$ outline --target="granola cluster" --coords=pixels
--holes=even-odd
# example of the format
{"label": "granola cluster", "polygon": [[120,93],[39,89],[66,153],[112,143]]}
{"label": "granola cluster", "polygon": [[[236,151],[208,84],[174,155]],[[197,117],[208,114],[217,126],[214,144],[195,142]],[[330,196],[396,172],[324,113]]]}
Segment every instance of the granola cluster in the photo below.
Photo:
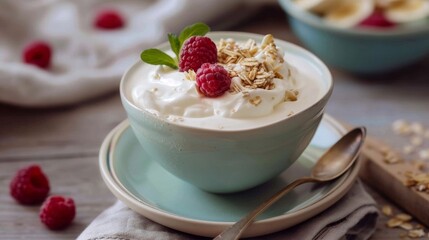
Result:
{"label": "granola cluster", "polygon": [[[280,54],[276,46],[272,35],[268,34],[263,39],[259,46],[253,39],[249,39],[245,44],[238,44],[232,39],[221,39],[217,46],[218,52],[218,63],[225,67],[233,80],[231,87],[230,92],[235,93],[242,93],[245,97],[248,93],[247,89],[263,89],[270,90],[276,87],[273,81],[274,78],[282,79],[286,78],[279,72],[283,67],[284,59]],[[289,90],[285,92],[285,101],[297,101],[298,91],[294,90]],[[257,105],[260,103],[260,98],[252,98],[250,100],[252,104]],[[288,68],[288,78],[292,74]]]}
{"label": "granola cluster", "polygon": [[[281,72],[286,72],[288,79],[292,77],[292,73],[290,68],[284,69],[284,60],[275,43],[273,35],[269,34],[265,36],[260,44],[256,43],[255,40],[251,39],[244,43],[238,43],[233,39],[221,39],[217,45],[217,57],[218,64],[222,65],[227,71],[232,80],[229,92],[234,94],[241,93],[252,105],[257,106],[262,102],[262,98],[258,96],[249,97],[249,90],[256,89],[260,89],[271,90],[275,88],[274,79],[285,79]],[[294,101],[298,100],[299,91],[295,89],[287,89],[284,94],[284,101]],[[196,79],[196,73],[192,69],[184,72],[185,79],[192,81]]]}

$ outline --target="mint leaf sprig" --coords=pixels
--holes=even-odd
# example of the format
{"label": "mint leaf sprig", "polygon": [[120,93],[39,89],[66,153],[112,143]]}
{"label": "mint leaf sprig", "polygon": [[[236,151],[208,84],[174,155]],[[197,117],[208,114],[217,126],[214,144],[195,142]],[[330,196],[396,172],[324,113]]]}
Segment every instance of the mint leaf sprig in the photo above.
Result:
{"label": "mint leaf sprig", "polygon": [[171,49],[177,57],[173,58],[164,52],[158,49],[153,48],[144,50],[140,56],[143,62],[153,65],[165,65],[170,67],[174,69],[178,69],[178,62],[180,58],[180,52],[184,42],[189,38],[193,36],[203,36],[210,31],[210,27],[204,23],[199,22],[192,25],[185,27],[178,36],[169,32],[168,36],[168,40],[170,44]]}

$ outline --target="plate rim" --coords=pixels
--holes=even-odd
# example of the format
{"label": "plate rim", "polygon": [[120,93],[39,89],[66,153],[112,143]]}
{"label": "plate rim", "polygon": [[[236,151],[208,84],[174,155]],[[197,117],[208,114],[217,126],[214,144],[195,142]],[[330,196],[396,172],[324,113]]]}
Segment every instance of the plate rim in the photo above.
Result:
{"label": "plate rim", "polygon": [[[128,120],[124,120],[113,129],[109,133],[104,139],[99,152],[99,167],[101,174],[103,180],[111,192],[126,205],[138,213],[160,224],[180,231],[207,237],[214,237],[224,229],[235,222],[219,222],[195,219],[178,215],[153,206],[140,200],[127,190],[120,182],[115,174],[109,169],[107,156],[113,154],[112,150],[122,134],[129,126]],[[252,237],[264,235],[285,229],[291,227],[308,219],[318,214],[334,204],[347,193],[352,186],[356,179],[361,165],[360,161],[357,161],[350,171],[349,169],[348,175],[324,196],[317,201],[305,207],[294,212],[256,221],[249,227],[243,235],[243,237]],[[325,113],[322,120],[327,122],[337,131],[341,134],[347,133],[345,127],[329,115]]]}

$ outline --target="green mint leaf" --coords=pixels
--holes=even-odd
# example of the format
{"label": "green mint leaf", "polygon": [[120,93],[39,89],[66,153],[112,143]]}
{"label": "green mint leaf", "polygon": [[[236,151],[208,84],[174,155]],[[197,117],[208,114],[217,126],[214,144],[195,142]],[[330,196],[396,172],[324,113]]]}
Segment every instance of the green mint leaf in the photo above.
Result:
{"label": "green mint leaf", "polygon": [[179,36],[180,46],[181,47],[186,40],[192,36],[203,36],[210,31],[210,27],[204,23],[199,22],[189,26],[185,27],[182,31]]}
{"label": "green mint leaf", "polygon": [[179,58],[180,46],[180,42],[178,38],[175,34],[169,33],[168,36],[168,40],[169,40],[172,51],[174,52],[178,60]]}
{"label": "green mint leaf", "polygon": [[165,65],[170,67],[174,69],[178,68],[176,61],[170,56],[162,51],[158,49],[146,49],[148,50],[144,50],[141,54],[141,59],[145,62],[149,64],[156,65]]}

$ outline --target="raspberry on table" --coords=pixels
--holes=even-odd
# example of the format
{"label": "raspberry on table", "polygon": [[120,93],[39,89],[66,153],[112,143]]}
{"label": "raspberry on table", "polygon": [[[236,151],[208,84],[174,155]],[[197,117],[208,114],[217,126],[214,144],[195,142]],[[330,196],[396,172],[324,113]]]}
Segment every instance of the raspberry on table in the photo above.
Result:
{"label": "raspberry on table", "polygon": [[24,63],[31,64],[43,69],[47,69],[50,65],[52,52],[51,48],[48,43],[41,41],[37,41],[31,43],[24,47],[22,54],[22,60]]}
{"label": "raspberry on table", "polygon": [[217,49],[215,44],[210,38],[201,36],[193,36],[185,41],[182,47],[180,55],[179,67],[181,72],[187,71],[191,69],[197,71],[203,63],[217,63]]}
{"label": "raspberry on table", "polygon": [[51,196],[44,202],[41,208],[40,213],[40,218],[41,222],[45,224],[49,229],[54,230],[58,230],[63,229],[70,225],[76,215],[76,211],[75,204],[72,198],[67,198],[60,196]]}
{"label": "raspberry on table", "polygon": [[196,77],[196,86],[198,91],[207,97],[216,97],[220,96],[230,89],[231,79],[226,69],[220,65],[216,64],[205,63],[197,70]]}
{"label": "raspberry on table", "polygon": [[105,10],[99,13],[98,13],[94,21],[94,25],[96,28],[108,30],[112,30],[122,28],[125,24],[124,18],[122,16],[118,11],[114,10]]}
{"label": "raspberry on table", "polygon": [[39,165],[33,165],[19,170],[16,174],[12,180],[10,184],[10,193],[13,198],[20,203],[26,205],[38,204],[43,202],[49,194],[50,188],[48,179],[41,169]]}

